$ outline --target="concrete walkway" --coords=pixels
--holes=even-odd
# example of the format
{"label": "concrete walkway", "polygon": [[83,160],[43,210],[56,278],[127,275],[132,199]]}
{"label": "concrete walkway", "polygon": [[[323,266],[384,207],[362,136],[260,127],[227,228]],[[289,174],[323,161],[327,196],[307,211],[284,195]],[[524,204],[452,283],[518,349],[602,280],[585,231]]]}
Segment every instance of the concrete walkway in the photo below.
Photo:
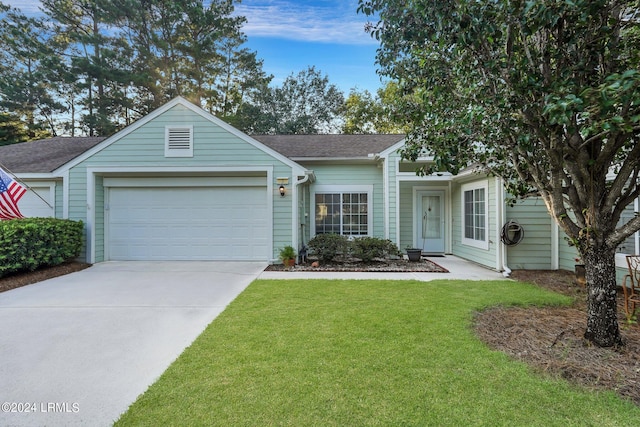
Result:
{"label": "concrete walkway", "polygon": [[431,261],[448,270],[450,273],[394,273],[378,272],[374,273],[362,272],[325,272],[321,271],[313,272],[279,271],[266,271],[260,274],[259,278],[264,279],[304,279],[308,278],[329,279],[378,279],[401,280],[413,280],[428,281],[440,279],[487,280],[501,280],[506,279],[502,274],[466,260],[451,255],[447,255],[443,257],[426,257]]}
{"label": "concrete walkway", "polygon": [[0,294],[0,426],[109,426],[146,390],[225,307],[266,267],[266,263],[226,262],[108,262],[97,264],[85,270]]}

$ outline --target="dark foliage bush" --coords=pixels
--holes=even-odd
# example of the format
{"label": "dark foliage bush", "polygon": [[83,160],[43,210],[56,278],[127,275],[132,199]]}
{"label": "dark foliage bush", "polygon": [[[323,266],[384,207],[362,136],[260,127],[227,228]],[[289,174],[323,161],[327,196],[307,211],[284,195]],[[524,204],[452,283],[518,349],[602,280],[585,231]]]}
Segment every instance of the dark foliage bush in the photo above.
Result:
{"label": "dark foliage bush", "polygon": [[376,259],[383,259],[392,256],[401,256],[401,253],[397,246],[392,241],[373,237],[360,237],[352,240],[352,254],[355,258],[359,258],[364,262],[371,262]]}
{"label": "dark foliage bush", "polygon": [[0,277],[12,273],[22,271],[32,271],[43,266],[52,266],[79,257],[83,244],[83,223],[79,221],[66,220],[53,218],[27,218],[4,221],[0,221]]}
{"label": "dark foliage bush", "polygon": [[349,251],[349,240],[344,236],[336,234],[320,234],[317,235],[309,241],[308,245],[314,255],[316,255],[321,262],[331,262],[337,255],[347,255]]}
{"label": "dark foliage bush", "polygon": [[344,260],[350,258],[356,258],[368,263],[378,259],[382,259],[402,255],[398,248],[392,241],[369,236],[357,237],[351,240],[344,236],[336,234],[320,234],[309,240],[309,247],[314,255],[322,262],[329,262],[336,261],[336,258],[340,256]]}

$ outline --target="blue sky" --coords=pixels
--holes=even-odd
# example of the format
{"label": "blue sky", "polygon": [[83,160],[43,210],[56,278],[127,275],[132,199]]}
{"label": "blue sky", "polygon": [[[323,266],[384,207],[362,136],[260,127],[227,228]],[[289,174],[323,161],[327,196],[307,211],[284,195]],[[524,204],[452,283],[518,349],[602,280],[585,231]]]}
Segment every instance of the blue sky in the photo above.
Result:
{"label": "blue sky", "polygon": [[[356,13],[358,0],[242,0],[241,4],[236,4],[236,12],[246,17],[247,21],[243,29],[248,38],[247,47],[258,52],[259,58],[263,59],[265,72],[274,75],[273,83],[278,85],[292,73],[296,74],[310,66],[314,66],[324,74],[329,76],[329,80],[347,94],[352,87],[361,90],[368,90],[373,93],[381,86],[380,77],[376,74],[375,53],[378,45],[364,30],[367,17]],[[29,14],[38,12],[39,0],[4,0],[4,3],[20,9],[25,13]]]}

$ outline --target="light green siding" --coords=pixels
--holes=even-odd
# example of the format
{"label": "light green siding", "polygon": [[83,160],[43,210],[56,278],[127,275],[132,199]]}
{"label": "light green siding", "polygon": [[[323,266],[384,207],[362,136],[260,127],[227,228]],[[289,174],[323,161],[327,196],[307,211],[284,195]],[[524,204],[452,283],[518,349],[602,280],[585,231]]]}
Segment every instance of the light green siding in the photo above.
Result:
{"label": "light green siding", "polygon": [[310,230],[311,224],[312,204],[310,199],[311,195],[310,190],[310,184],[305,184],[300,187],[298,206],[299,223],[301,228],[298,242],[300,249],[303,245],[307,245],[311,237]]}
{"label": "light green siding", "polygon": [[[292,243],[293,210],[291,205],[292,197],[280,197],[277,191],[276,177],[289,177],[289,193],[296,180],[292,175],[292,167],[226,130],[210,120],[179,104],[178,104],[119,138],[105,148],[71,168],[69,175],[69,218],[87,221],[87,213],[94,216],[96,262],[104,260],[104,190],[99,171],[96,176],[95,186],[92,190],[95,196],[95,207],[92,200],[87,200],[87,168],[100,169],[127,169],[127,173],[138,168],[154,168],[156,176],[163,169],[185,167],[192,168],[196,173],[206,167],[243,167],[272,168],[273,188],[273,258],[276,259],[279,248]],[[193,125],[193,157],[185,158],[165,158],[165,125]],[[118,176],[118,172],[109,172],[110,176]],[[189,171],[180,173],[187,176]]]}
{"label": "light green siding", "polygon": [[55,212],[54,214],[56,218],[63,218],[64,214],[64,209],[63,196],[64,198],[63,181],[56,181],[54,191],[55,205]]}
{"label": "light green siding", "polygon": [[414,217],[413,212],[414,207],[413,190],[415,183],[410,181],[408,182],[404,181],[399,183],[400,194],[398,204],[399,210],[398,214],[399,218],[399,231],[400,241],[398,245],[402,252],[408,247],[414,247],[414,226],[413,221]]}
{"label": "light green siding", "polygon": [[560,227],[558,237],[559,269],[561,269],[573,271],[576,263],[576,259],[578,256],[577,251],[574,246],[569,246],[567,235]]}
{"label": "light green siding", "polygon": [[[95,205],[100,206],[104,209],[105,195],[105,191],[103,185],[103,176],[96,176],[95,181]],[[104,247],[105,241],[104,232],[100,233],[96,233],[96,246],[95,244],[96,259],[103,260],[105,259]],[[104,215],[95,215],[95,230],[104,230]]]}
{"label": "light green siding", "polygon": [[540,198],[529,198],[517,202],[514,206],[505,208],[506,217],[507,221],[513,220],[520,224],[524,232],[524,237],[518,245],[507,247],[507,264],[510,269],[547,270],[551,269],[552,263],[552,235],[551,230],[554,225],[543,202]]}
{"label": "light green siding", "polygon": [[412,243],[403,243],[402,237],[400,236],[399,241],[396,242],[398,234],[399,208],[397,198],[398,197],[397,192],[398,190],[396,182],[396,177],[398,165],[396,161],[399,157],[398,153],[394,152],[387,161],[386,167],[388,172],[388,178],[389,180],[387,184],[388,197],[387,198],[389,206],[388,209],[389,214],[388,223],[388,235],[390,239],[396,243],[401,251],[408,245],[412,245]]}
{"label": "light green siding", "polygon": [[498,232],[496,223],[497,219],[496,215],[496,191],[495,178],[480,178],[472,182],[478,182],[487,183],[488,196],[488,233],[489,245],[488,249],[482,249],[464,244],[462,240],[463,232],[462,228],[463,224],[463,218],[462,187],[464,184],[458,183],[454,183],[451,199],[452,213],[452,253],[462,258],[467,259],[490,268],[496,268],[498,246],[500,242],[496,237]]}
{"label": "light green siding", "polygon": [[[346,164],[342,163],[334,164],[305,162],[301,164],[306,168],[314,171],[316,178],[316,182],[310,185],[310,190],[312,195],[318,186],[328,185],[333,186],[373,186],[373,199],[371,205],[373,210],[372,214],[373,228],[370,234],[375,237],[384,238],[385,234],[384,221],[384,207],[383,176],[382,169],[374,162],[363,164]],[[315,215],[314,208],[314,201],[310,199],[310,215]],[[310,230],[310,235],[314,236],[314,230]]]}

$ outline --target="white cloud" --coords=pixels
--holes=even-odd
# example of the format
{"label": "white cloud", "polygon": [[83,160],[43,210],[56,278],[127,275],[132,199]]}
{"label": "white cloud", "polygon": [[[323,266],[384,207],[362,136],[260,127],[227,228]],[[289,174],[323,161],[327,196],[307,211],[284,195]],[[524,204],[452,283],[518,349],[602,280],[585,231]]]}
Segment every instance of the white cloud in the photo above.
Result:
{"label": "white cloud", "polygon": [[[242,30],[249,36],[262,36],[291,40],[358,45],[373,44],[377,43],[363,30],[368,17],[357,13],[358,0],[245,0],[235,6],[235,13],[246,17],[247,21]],[[18,8],[24,13],[29,15],[39,13],[40,0],[3,0],[5,4]]]}
{"label": "white cloud", "polygon": [[235,7],[236,13],[248,19],[242,30],[249,36],[262,36],[301,41],[334,43],[359,45],[366,44],[373,44],[376,42],[363,30],[367,19],[364,15],[356,13],[358,0],[343,1],[339,0],[309,1],[265,0],[246,0]]}

